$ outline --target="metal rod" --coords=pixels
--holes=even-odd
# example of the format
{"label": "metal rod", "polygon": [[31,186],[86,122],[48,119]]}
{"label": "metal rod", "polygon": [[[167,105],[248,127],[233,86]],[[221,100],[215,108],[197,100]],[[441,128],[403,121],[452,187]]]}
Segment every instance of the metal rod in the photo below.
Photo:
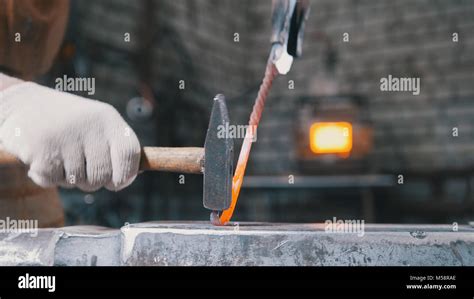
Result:
{"label": "metal rod", "polygon": [[235,209],[242,184],[253,140],[253,136],[255,136],[256,130],[260,121],[266,100],[271,88],[273,80],[279,74],[272,60],[273,54],[273,50],[267,64],[264,78],[260,86],[250,118],[246,133],[240,153],[232,183],[232,200],[230,208],[223,211],[219,218],[215,218],[211,217],[211,221],[216,225],[223,225],[230,221],[231,218]]}

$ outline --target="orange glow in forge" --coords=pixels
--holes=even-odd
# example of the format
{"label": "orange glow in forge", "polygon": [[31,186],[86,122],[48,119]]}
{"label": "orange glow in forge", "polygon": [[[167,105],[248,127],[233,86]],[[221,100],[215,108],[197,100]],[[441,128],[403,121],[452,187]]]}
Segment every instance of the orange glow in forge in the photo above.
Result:
{"label": "orange glow in forge", "polygon": [[345,122],[316,122],[311,125],[310,130],[310,148],[313,153],[318,154],[338,154],[342,156],[348,156],[352,149],[353,142],[352,127],[351,123]]}

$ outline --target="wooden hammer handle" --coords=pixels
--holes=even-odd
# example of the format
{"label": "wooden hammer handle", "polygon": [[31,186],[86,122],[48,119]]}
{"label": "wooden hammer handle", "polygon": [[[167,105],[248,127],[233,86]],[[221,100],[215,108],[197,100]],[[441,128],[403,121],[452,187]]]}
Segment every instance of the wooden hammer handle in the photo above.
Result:
{"label": "wooden hammer handle", "polygon": [[[140,164],[140,170],[162,171],[184,173],[202,173],[204,165],[204,148],[194,147],[143,147]],[[0,166],[5,165],[22,165],[22,163],[14,156],[6,152],[0,150]]]}
{"label": "wooden hammer handle", "polygon": [[204,148],[200,147],[144,147],[142,150],[142,155],[140,165],[140,170],[148,170],[187,173],[202,173],[204,166]]}

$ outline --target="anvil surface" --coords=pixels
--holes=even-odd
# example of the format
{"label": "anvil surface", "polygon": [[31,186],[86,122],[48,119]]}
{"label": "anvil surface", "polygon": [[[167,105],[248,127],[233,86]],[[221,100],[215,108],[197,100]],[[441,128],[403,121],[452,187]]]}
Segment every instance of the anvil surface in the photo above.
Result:
{"label": "anvil surface", "polygon": [[363,233],[326,232],[324,223],[312,224],[290,224],[234,222],[225,227],[215,227],[206,222],[150,222],[128,225],[118,229],[113,229],[91,226],[81,226],[52,229],[40,229],[35,237],[28,233],[0,233],[0,265],[141,265],[154,266],[173,265],[184,266],[188,265],[219,266],[231,265],[248,266],[376,266],[431,266],[474,265],[474,227],[460,225],[455,232],[452,225],[407,225],[365,224]]}

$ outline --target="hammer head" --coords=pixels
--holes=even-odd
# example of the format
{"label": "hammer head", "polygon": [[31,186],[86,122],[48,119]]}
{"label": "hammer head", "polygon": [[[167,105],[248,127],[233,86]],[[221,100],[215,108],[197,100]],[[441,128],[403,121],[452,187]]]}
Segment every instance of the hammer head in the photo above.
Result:
{"label": "hammer head", "polygon": [[205,156],[203,178],[203,204],[205,208],[215,211],[222,211],[230,208],[232,193],[233,161],[233,153],[234,141],[225,133],[229,124],[229,117],[224,95],[219,94],[215,97],[211,114],[204,147]]}

